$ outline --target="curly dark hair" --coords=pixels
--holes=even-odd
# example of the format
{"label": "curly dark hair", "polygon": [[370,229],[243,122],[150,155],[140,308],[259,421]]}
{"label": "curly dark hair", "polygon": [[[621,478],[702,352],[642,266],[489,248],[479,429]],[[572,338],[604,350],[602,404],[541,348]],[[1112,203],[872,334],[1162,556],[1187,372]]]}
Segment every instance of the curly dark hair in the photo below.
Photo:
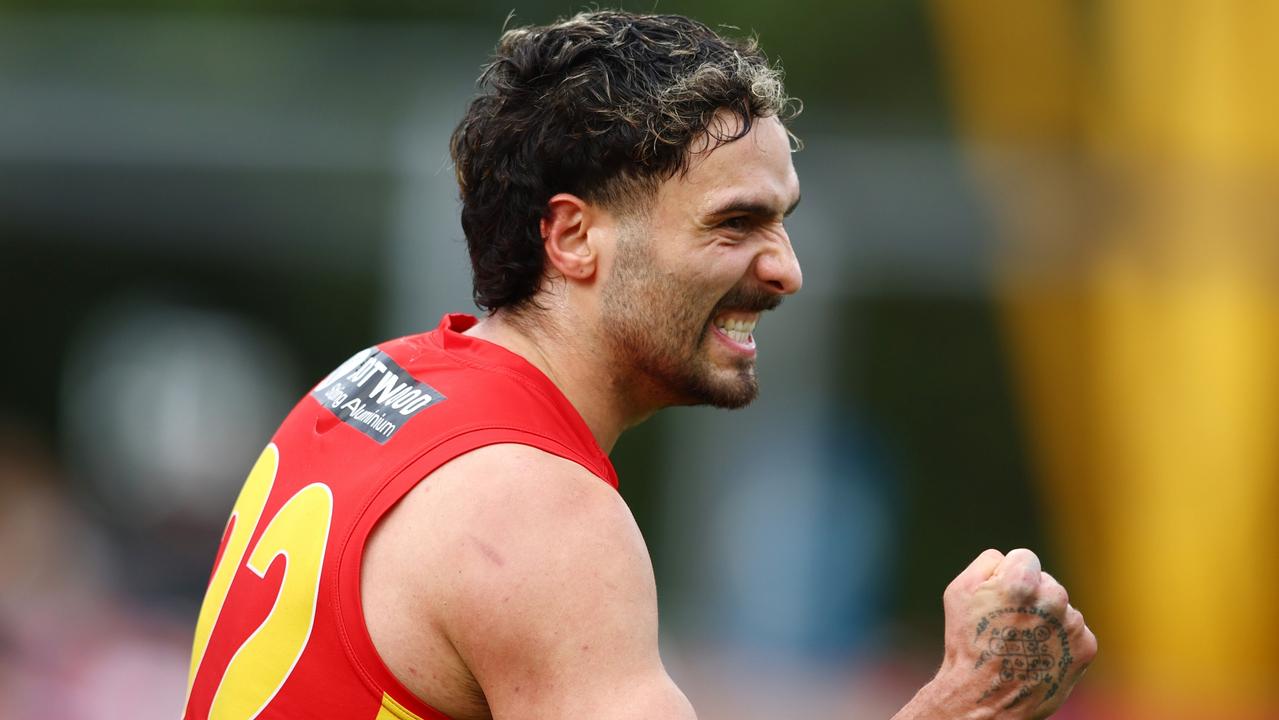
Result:
{"label": "curly dark hair", "polygon": [[[552,195],[566,191],[620,212],[646,206],[660,182],[688,170],[692,153],[738,139],[750,132],[754,118],[774,116],[786,123],[798,113],[799,104],[785,95],[779,68],[769,63],[754,39],[725,39],[700,22],[676,15],[641,15],[618,11],[584,12],[547,26],[517,28],[505,32],[479,80],[480,92],[452,135],[450,147],[461,192],[461,219],[472,263],[475,304],[489,311],[527,306],[539,288],[545,261],[540,226]],[[691,147],[701,137],[707,146]]]}

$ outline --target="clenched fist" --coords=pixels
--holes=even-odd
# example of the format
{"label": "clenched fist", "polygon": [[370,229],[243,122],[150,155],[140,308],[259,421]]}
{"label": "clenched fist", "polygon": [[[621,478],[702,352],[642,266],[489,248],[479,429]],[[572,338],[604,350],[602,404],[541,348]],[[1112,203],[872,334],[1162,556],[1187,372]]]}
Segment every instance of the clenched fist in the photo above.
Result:
{"label": "clenched fist", "polygon": [[1048,717],[1059,708],[1097,652],[1097,640],[1079,612],[1071,606],[1065,588],[1041,568],[1038,557],[1027,549],[1016,549],[1006,555],[988,549],[952,581],[943,595],[946,629],[944,662],[937,675],[896,718],[961,718],[1035,719]]}

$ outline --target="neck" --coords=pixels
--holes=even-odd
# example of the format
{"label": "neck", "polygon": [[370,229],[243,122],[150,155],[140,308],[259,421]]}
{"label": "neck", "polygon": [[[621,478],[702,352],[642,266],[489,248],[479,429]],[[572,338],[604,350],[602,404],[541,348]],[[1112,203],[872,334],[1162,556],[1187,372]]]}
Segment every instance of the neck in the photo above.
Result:
{"label": "neck", "polygon": [[566,397],[586,423],[600,448],[610,454],[621,432],[651,415],[658,408],[645,406],[629,398],[617,381],[614,365],[607,354],[599,352],[600,345],[592,333],[571,331],[545,326],[549,320],[516,322],[507,312],[500,311],[483,319],[464,334],[495,343],[520,356],[546,375]]}

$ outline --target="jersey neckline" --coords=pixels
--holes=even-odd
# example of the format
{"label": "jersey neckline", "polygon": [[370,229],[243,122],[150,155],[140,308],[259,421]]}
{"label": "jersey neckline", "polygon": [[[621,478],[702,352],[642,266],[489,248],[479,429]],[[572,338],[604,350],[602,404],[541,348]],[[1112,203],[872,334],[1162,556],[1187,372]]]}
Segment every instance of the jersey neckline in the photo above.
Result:
{"label": "jersey neckline", "polygon": [[501,345],[464,333],[480,322],[475,316],[465,313],[446,313],[442,318],[436,333],[432,333],[442,350],[471,364],[485,367],[506,369],[514,372],[548,396],[556,405],[560,406],[584,445],[591,449],[606,479],[614,488],[618,487],[619,479],[610,459],[600,446],[581,414],[560,389],[546,374],[522,356]]}

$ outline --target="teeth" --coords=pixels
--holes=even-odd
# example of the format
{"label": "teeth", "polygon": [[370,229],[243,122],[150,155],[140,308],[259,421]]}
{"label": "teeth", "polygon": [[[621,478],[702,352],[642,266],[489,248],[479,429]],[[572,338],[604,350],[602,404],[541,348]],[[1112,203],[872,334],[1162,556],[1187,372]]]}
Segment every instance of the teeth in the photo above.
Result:
{"label": "teeth", "polygon": [[733,318],[731,319],[721,319],[716,321],[716,326],[737,343],[747,343],[750,339],[752,333],[757,323],[757,319],[747,320]]}

